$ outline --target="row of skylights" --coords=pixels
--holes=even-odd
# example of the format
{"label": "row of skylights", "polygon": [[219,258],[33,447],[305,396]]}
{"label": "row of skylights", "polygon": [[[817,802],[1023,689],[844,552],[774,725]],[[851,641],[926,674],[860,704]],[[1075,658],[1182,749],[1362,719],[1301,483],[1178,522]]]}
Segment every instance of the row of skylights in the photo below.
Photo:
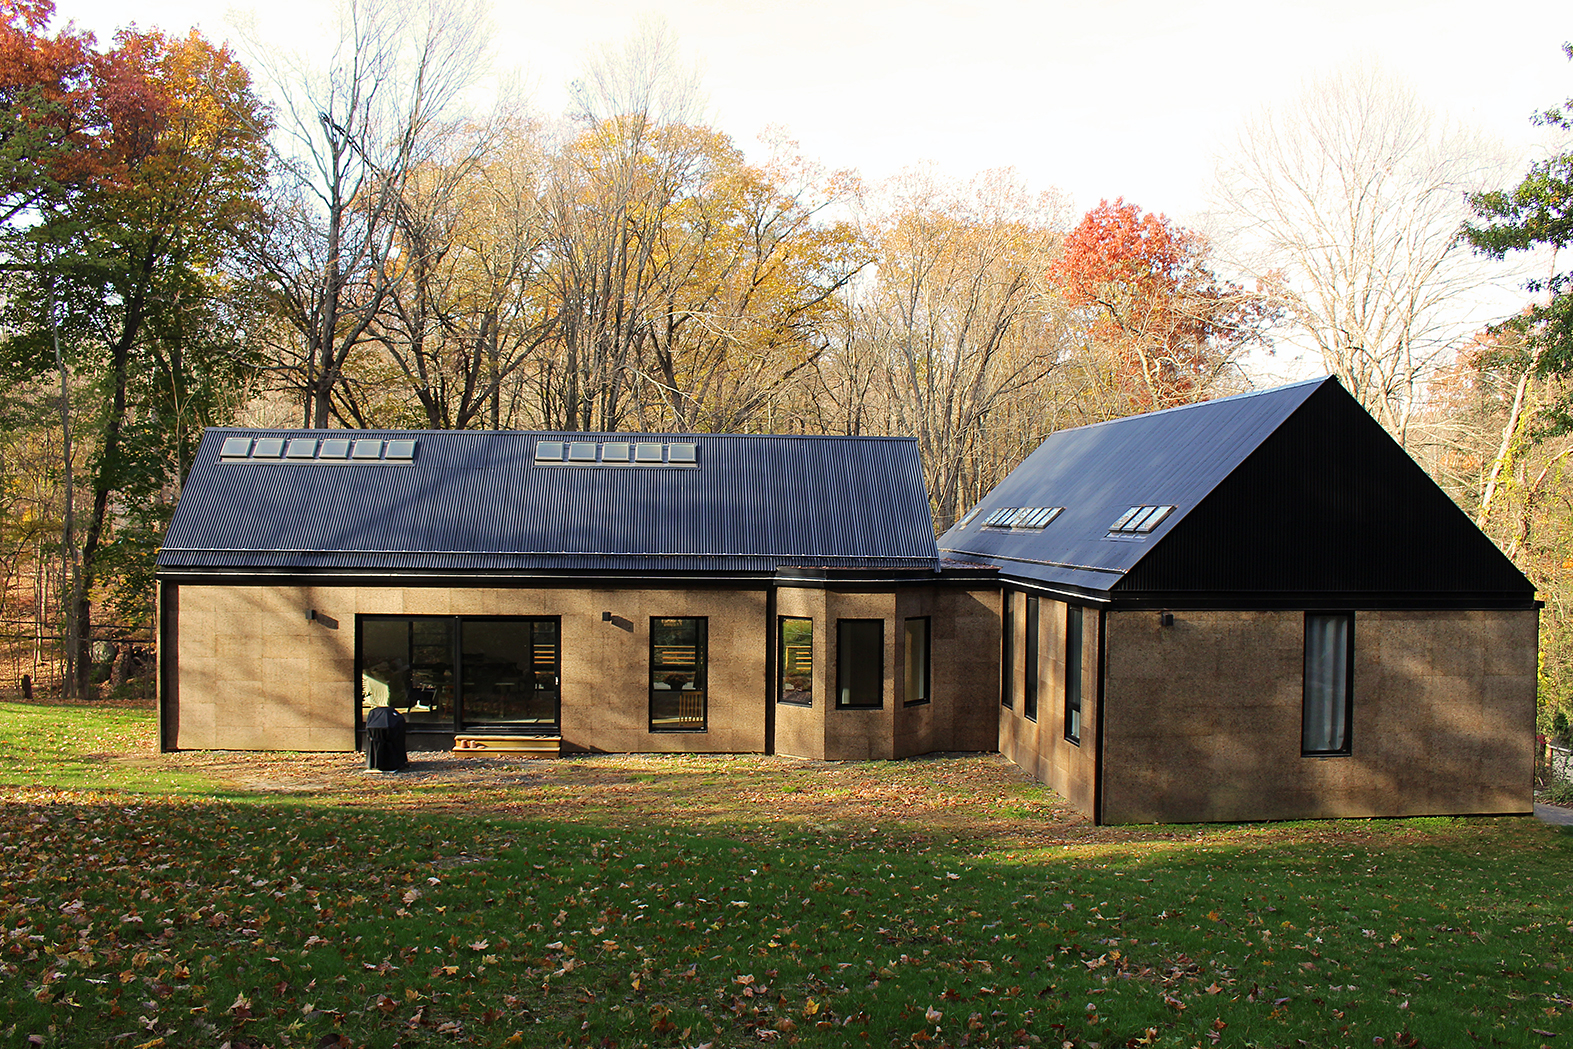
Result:
{"label": "row of skylights", "polygon": [[415,455],[417,442],[410,438],[396,440],[299,437],[295,438],[233,436],[225,438],[220,451],[220,462],[262,462],[329,465],[356,464],[411,464]]}
{"label": "row of skylights", "polygon": [[1109,528],[1109,534],[1133,535],[1150,533],[1176,508],[1172,505],[1146,505],[1132,507],[1119,517]]}
{"label": "row of skylights", "polygon": [[1064,507],[1008,507],[996,510],[983,521],[981,527],[986,528],[1041,530],[1063,511]]}
{"label": "row of skylights", "polygon": [[612,441],[599,443],[591,441],[540,441],[535,444],[534,463],[545,465],[584,466],[670,466],[697,467],[697,445],[692,443],[670,443]]}

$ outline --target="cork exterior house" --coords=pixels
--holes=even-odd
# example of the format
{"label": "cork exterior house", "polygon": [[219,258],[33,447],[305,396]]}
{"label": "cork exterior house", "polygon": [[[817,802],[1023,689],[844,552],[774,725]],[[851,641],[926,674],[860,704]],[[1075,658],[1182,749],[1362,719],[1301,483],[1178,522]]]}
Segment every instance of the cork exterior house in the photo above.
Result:
{"label": "cork exterior house", "polygon": [[1002,627],[999,747],[1007,756],[1102,823],[1531,812],[1539,612],[1531,583],[1333,378],[1324,379],[1055,433],[938,542],[944,557],[1000,571]]}
{"label": "cork exterior house", "polygon": [[774,752],[826,759],[893,758],[940,750],[991,750],[996,744],[998,601],[993,570],[941,570],[916,447],[911,439],[466,432],[323,432],[214,430],[205,434],[160,555],[161,737],[164,748],[355,750],[368,709],[390,703],[405,713],[412,748],[641,752]]}
{"label": "cork exterior house", "polygon": [[413,748],[780,753],[818,759],[897,758],[937,751],[1000,751],[1100,823],[1530,811],[1538,619],[1533,586],[1332,378],[1055,433],[936,543],[915,441],[897,438],[396,431],[317,432],[216,429],[205,434],[160,556],[161,743],[165,748],[355,750],[367,711],[387,703],[406,713]]}

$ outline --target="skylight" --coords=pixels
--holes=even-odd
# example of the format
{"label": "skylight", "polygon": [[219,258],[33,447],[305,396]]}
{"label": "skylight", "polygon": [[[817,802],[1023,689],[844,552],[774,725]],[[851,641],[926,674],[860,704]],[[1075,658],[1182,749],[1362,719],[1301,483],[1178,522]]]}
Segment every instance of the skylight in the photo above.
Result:
{"label": "skylight", "polygon": [[228,463],[261,462],[299,466],[324,465],[411,465],[416,454],[417,439],[408,438],[389,440],[361,438],[271,437],[230,436],[225,438],[219,453],[219,461]]}
{"label": "skylight", "polygon": [[607,467],[639,467],[662,466],[693,468],[698,466],[699,444],[691,442],[675,442],[668,444],[650,440],[642,441],[615,440],[602,442],[584,440],[580,441],[540,441],[536,443],[533,458],[536,465],[551,466]]}
{"label": "skylight", "polygon": [[1174,505],[1143,505],[1132,507],[1119,517],[1109,528],[1110,535],[1140,535],[1150,533],[1176,509]]}
{"label": "skylight", "polygon": [[1041,530],[1050,523],[1063,511],[1064,507],[1007,507],[995,510],[987,516],[980,527],[987,528],[1017,530]]}

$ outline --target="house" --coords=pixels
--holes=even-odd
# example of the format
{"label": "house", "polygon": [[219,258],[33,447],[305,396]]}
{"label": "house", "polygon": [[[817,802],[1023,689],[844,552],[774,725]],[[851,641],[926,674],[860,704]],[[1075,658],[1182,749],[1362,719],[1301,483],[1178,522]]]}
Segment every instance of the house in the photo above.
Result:
{"label": "house", "polygon": [[205,433],[160,555],[161,746],[168,748],[355,750],[367,710],[390,702],[405,713],[412,747],[642,752],[775,752],[823,759],[893,758],[940,750],[992,750],[996,745],[998,598],[993,569],[944,570],[939,561],[916,445],[911,439],[873,438],[397,431],[316,432],[215,429]]}
{"label": "house", "polygon": [[1108,823],[1530,812],[1539,615],[1532,585],[1334,379],[1323,379],[1055,433],[938,541],[942,556],[999,570],[1003,596],[999,750],[1099,821]]}
{"label": "house", "polygon": [[778,753],[820,759],[895,758],[937,751],[1000,751],[1101,823],[1530,811],[1539,614],[1532,585],[1332,378],[1055,433],[936,543],[915,442],[900,438],[395,431],[318,432],[217,429],[206,432],[160,555],[161,744],[166,748],[355,750],[369,709],[388,703],[406,712],[414,748]]}

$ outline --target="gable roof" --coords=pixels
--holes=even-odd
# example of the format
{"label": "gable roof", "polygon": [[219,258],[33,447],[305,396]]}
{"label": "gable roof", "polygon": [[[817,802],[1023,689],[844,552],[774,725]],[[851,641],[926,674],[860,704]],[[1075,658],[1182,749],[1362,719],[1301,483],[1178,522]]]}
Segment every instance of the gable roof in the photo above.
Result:
{"label": "gable roof", "polygon": [[[904,438],[445,431],[298,431],[214,429],[205,432],[160,554],[160,572],[168,576],[241,569],[688,573],[767,573],[786,566],[937,570],[938,556],[916,443]],[[572,442],[591,448],[591,461],[569,461]],[[656,463],[639,463],[640,447],[655,448]],[[538,461],[538,444],[558,453],[555,461]],[[295,439],[317,451],[295,457]],[[249,451],[226,457],[226,443]],[[354,441],[350,452],[328,441]]]}
{"label": "gable roof", "polygon": [[[1533,585],[1331,376],[1277,388],[1054,433],[938,542],[943,556],[998,566],[1002,574],[1020,581],[1112,600],[1364,605],[1423,602],[1464,606],[1532,603]],[[992,514],[1006,507],[1065,508],[1040,529],[987,527]],[[1130,507],[1173,506],[1150,533],[1118,534],[1111,530]]]}

